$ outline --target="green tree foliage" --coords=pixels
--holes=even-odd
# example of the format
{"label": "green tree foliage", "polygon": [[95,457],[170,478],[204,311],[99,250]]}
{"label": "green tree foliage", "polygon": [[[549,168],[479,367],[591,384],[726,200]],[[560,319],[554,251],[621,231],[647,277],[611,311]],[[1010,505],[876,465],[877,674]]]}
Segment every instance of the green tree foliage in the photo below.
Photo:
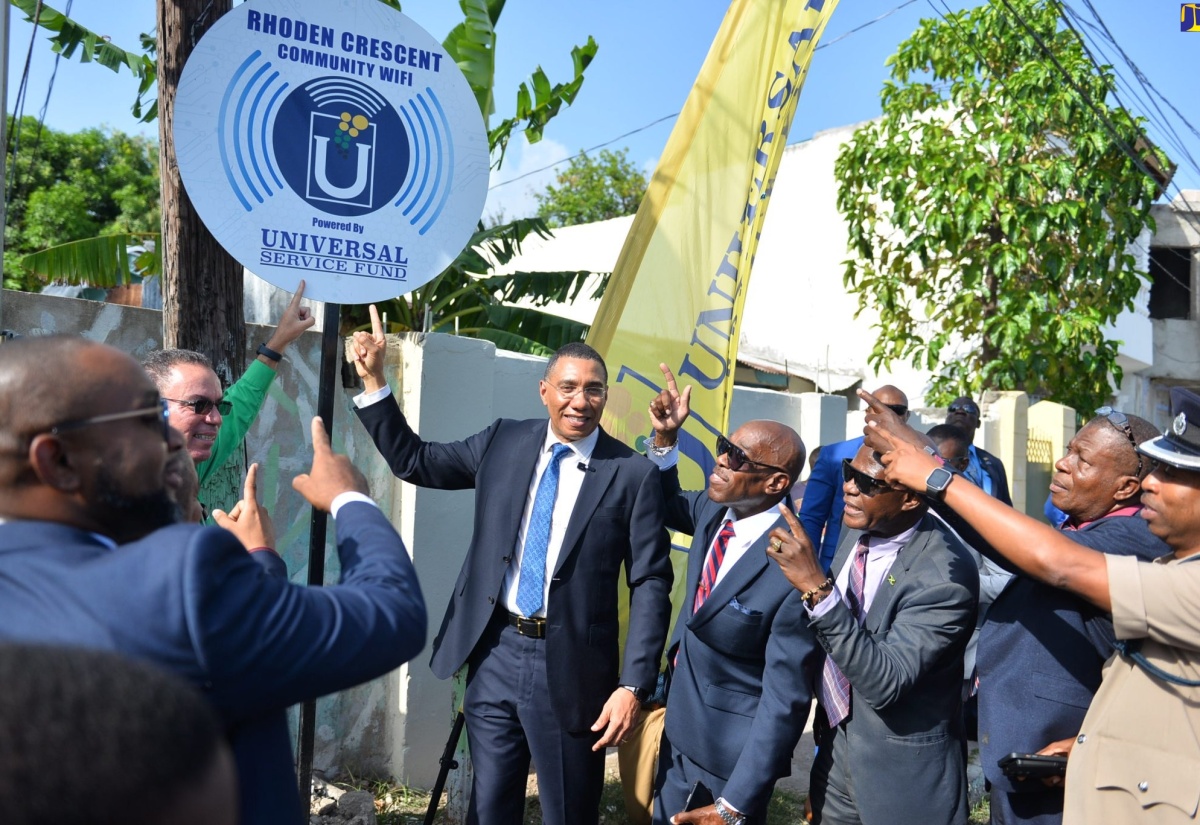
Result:
{"label": "green tree foliage", "polygon": [[[4,265],[4,287],[28,289],[41,285],[24,263],[25,256],[40,249],[102,235],[156,233],[160,223],[157,142],[143,137],[99,129],[89,129],[73,134],[42,127],[30,116],[21,121],[21,141],[14,165],[11,146],[6,156],[6,176],[13,193],[6,214]],[[10,138],[15,131],[11,116],[8,125]]]}
{"label": "green tree foliage", "polygon": [[557,185],[548,185],[543,193],[534,194],[539,204],[537,215],[553,228],[593,222],[635,213],[647,186],[646,178],[627,158],[627,148],[616,152],[602,149],[595,159],[582,152],[571,159],[566,169],[556,173]]}
{"label": "green tree foliage", "polygon": [[936,402],[986,389],[1021,390],[1087,411],[1104,402],[1122,373],[1116,361],[1118,342],[1106,339],[1103,328],[1131,305],[1143,281],[1128,247],[1147,224],[1158,185],[1146,169],[1167,161],[1147,151],[1136,161],[1130,154],[1141,133],[1140,122],[1105,102],[1115,83],[1110,67],[1095,67],[1075,33],[1060,26],[1061,7],[1057,0],[991,0],[987,4],[935,20],[925,20],[890,60],[893,74],[882,90],[883,117],[858,130],[837,157],[838,206],[848,222],[853,258],[846,263],[845,284],[859,296],[860,308],[879,311],[878,337],[869,361],[876,369],[904,359],[937,373],[929,397]]}

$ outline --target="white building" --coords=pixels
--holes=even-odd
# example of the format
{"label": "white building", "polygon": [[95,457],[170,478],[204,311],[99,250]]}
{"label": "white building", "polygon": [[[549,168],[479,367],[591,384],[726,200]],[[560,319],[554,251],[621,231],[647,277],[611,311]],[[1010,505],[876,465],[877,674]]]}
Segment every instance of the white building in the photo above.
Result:
{"label": "white building", "polygon": [[[746,299],[739,349],[739,383],[790,389],[793,393],[817,390],[847,395],[855,407],[854,387],[893,383],[906,391],[913,406],[922,408],[931,373],[904,363],[894,363],[890,372],[876,374],[868,364],[877,316],[869,308],[856,318],[858,298],[843,288],[844,261],[849,257],[847,228],[836,206],[836,182],[833,169],[838,150],[858,126],[853,125],[818,133],[811,140],[787,147],[781,160]],[[1114,326],[1113,335],[1123,341],[1119,359],[1125,375],[1115,402],[1124,409],[1157,420],[1151,413],[1165,399],[1164,381],[1200,380],[1200,325],[1193,320],[1160,320],[1149,309],[1153,296],[1163,295],[1159,302],[1176,303],[1182,287],[1173,280],[1170,292],[1148,285],[1139,293],[1133,309],[1122,314]],[[553,239],[531,238],[523,244],[523,253],[498,272],[562,270],[612,271],[633,217],[557,229]],[[1153,241],[1147,232],[1134,248],[1143,271],[1164,255],[1191,257],[1187,292],[1189,319],[1200,318],[1200,288],[1191,287],[1200,279],[1198,224],[1187,212],[1167,206],[1154,208],[1160,229]],[[598,302],[581,300],[573,306],[551,305],[547,310],[590,324]],[[1172,251],[1158,254],[1159,246]]]}

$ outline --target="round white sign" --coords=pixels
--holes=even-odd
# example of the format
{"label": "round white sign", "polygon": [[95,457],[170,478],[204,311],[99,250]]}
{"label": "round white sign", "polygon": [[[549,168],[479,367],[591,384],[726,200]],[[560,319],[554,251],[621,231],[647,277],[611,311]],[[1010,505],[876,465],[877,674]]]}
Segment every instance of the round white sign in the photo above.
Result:
{"label": "round white sign", "polygon": [[181,178],[200,217],[219,242],[244,266],[276,286],[293,292],[303,278],[306,298],[348,304],[384,300],[409,292],[435,277],[459,254],[474,231],[486,200],[489,170],[488,143],[479,105],[463,74],[438,42],[409,18],[376,0],[247,0],[219,19],[197,44],[184,69],[177,90],[174,137]]}

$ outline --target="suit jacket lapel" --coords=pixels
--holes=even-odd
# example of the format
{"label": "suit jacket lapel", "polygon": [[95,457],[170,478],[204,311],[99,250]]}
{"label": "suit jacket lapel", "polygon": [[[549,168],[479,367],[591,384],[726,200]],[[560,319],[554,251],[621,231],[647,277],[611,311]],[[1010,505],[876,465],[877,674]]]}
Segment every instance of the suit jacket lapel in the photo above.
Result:
{"label": "suit jacket lapel", "polygon": [[520,529],[533,476],[546,436],[546,423],[538,422],[521,436],[510,441],[505,459],[511,468],[512,484],[502,485],[496,505],[489,508],[493,517],[503,520],[496,526],[504,528],[496,535],[510,535],[510,550],[514,549]]}
{"label": "suit jacket lapel", "polygon": [[890,614],[892,605],[911,566],[929,543],[931,534],[925,521],[931,517],[926,514],[918,524],[917,531],[906,545],[900,550],[887,574],[881,582],[875,594],[863,624],[868,629],[873,631],[878,630],[885,617]]}
{"label": "suit jacket lapel", "polygon": [[850,553],[857,543],[862,531],[854,529],[848,529],[843,525],[837,550],[831,564],[831,570],[830,574],[836,581]]}
{"label": "suit jacket lapel", "polygon": [[[766,554],[770,526],[759,538],[726,572],[703,605],[693,616],[689,626],[695,627],[705,622],[717,613],[762,573],[769,563]],[[698,572],[694,583],[689,579],[689,591],[694,599],[700,577]],[[713,525],[713,536],[720,524],[720,519]],[[771,527],[777,526],[784,523],[781,517]],[[697,567],[703,567],[703,559]],[[710,534],[709,545],[713,541]]]}
{"label": "suit jacket lapel", "polygon": [[557,574],[568,557],[576,550],[593,514],[616,475],[617,462],[611,460],[611,445],[605,442],[610,438],[602,430],[591,457],[565,533],[562,546],[553,573]]}

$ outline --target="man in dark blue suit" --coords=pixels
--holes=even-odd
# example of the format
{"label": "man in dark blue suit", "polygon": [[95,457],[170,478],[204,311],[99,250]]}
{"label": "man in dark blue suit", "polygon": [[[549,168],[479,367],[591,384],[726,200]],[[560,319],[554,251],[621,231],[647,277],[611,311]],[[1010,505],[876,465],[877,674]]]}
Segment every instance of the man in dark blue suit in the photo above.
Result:
{"label": "man in dark blue suit", "polygon": [[[410,428],[383,376],[386,339],[375,308],[371,307],[372,333],[355,333],[355,358],[366,392],[355,399],[358,415],[397,478],[428,488],[475,490],[474,534],[433,648],[432,672],[444,679],[468,664],[464,712],[474,772],[468,823],[521,823],[530,759],[536,767],[543,819],[551,825],[585,825],[598,821],[605,747],[617,745],[634,725],[641,701],[653,690],[670,616],[671,569],[658,470],[647,460],[602,431],[599,425],[607,396],[607,371],[600,356],[584,343],[567,344],[550,359],[539,391],[550,420],[497,420],[481,432],[454,443],[425,442]],[[618,578],[622,564],[630,591],[628,631],[623,662],[618,670]]]}
{"label": "man in dark blue suit", "polygon": [[240,821],[257,825],[297,825],[303,821],[286,727],[278,724],[282,709],[380,676],[414,656],[423,645],[427,617],[414,570],[399,536],[367,496],[366,481],[344,456],[334,455],[319,419],[313,420],[313,469],[292,482],[311,504],[335,515],[343,579],[338,586],[309,589],[268,574],[232,533],[220,528],[174,524],[177,508],[168,490],[168,454],[183,444],[168,424],[167,407],[138,363],[115,349],[78,338],[51,337],[4,344],[0,382],[0,638],[112,650],[170,669],[201,689],[220,714],[233,746],[241,791]]}
{"label": "man in dark blue suit", "polygon": [[[694,536],[689,554],[686,596],[667,655],[672,668],[654,804],[654,823],[709,823],[763,823],[776,780],[790,774],[791,758],[808,717],[813,664],[818,658],[801,596],[767,557],[768,531],[785,523],[780,508],[804,464],[805,448],[796,431],[776,421],[748,421],[727,439],[717,439],[717,460],[704,491],[681,491],[676,466],[678,432],[689,414],[690,386],[679,394],[672,372],[663,364],[666,388],[649,406],[656,437],[648,452],[659,466],[667,507],[667,526]],[[714,796],[714,803],[682,814],[691,789],[698,783]]]}
{"label": "man in dark blue suit", "polygon": [[[1011,752],[1068,755],[1099,683],[1115,637],[1110,616],[1084,599],[1016,572],[1016,579],[995,599],[981,627],[977,657],[979,680],[979,738],[982,767],[989,782],[992,821],[998,824],[1055,825],[1063,820],[1064,794],[1061,782],[1050,788],[1038,780],[1006,777],[996,763]],[[1065,456],[1057,461],[1050,489],[1054,505],[1069,515],[1061,529],[1070,539],[1098,551],[1153,560],[1171,550],[1150,532],[1140,513],[1140,481],[1150,472],[1151,462],[1139,455],[1135,446],[1158,436],[1157,428],[1144,419],[1112,411],[1094,418],[1071,439]]]}
{"label": "man in dark blue suit", "polygon": [[[844,511],[844,498],[842,476],[842,460],[853,460],[865,440],[861,437],[822,446],[816,463],[809,477],[800,506],[799,519],[814,546],[818,549],[818,560],[823,570],[830,570],[838,545]],[[907,395],[893,385],[884,385],[873,394],[906,421],[909,415]]]}
{"label": "man in dark blue suit", "polygon": [[[968,450],[968,465],[963,474],[973,483],[989,494],[1012,507],[1007,476],[1003,463],[995,456],[971,443]],[[957,427],[965,432],[969,442],[973,442],[981,420],[981,412],[979,406],[970,397],[961,396],[950,403],[945,423]]]}

